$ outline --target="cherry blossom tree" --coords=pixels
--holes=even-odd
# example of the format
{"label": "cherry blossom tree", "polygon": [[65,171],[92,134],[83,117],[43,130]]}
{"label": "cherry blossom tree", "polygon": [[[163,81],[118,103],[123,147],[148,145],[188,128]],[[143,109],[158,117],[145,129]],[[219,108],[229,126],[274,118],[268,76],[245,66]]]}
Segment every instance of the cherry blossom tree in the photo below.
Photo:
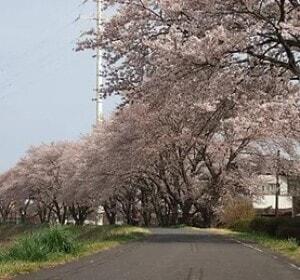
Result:
{"label": "cherry blossom tree", "polygon": [[118,211],[122,214],[127,223],[150,225],[155,216],[157,224],[166,225],[181,223],[210,226],[217,222],[217,217],[227,200],[246,197],[250,198],[256,193],[257,177],[262,171],[261,159],[265,159],[274,142],[289,155],[294,153],[300,135],[299,110],[300,46],[299,1],[275,0],[232,1],[162,0],[104,0],[104,9],[112,9],[116,12],[103,23],[103,32],[97,35],[94,30],[87,32],[84,40],[78,44],[78,49],[103,48],[105,62],[102,75],[105,79],[103,90],[104,96],[117,93],[123,97],[123,103],[111,119],[94,128],[90,134],[75,142],[61,142],[33,147],[17,165],[14,175],[5,174],[1,176],[2,189],[19,190],[19,202],[32,201],[31,207],[35,207],[41,221],[48,221],[52,215],[63,225],[69,213],[79,226],[102,205],[111,224],[115,223]]}
{"label": "cherry blossom tree", "polygon": [[[36,209],[41,222],[48,222],[54,212],[54,214],[59,223],[64,224],[67,218],[67,206],[63,198],[63,192],[64,174],[62,173],[61,158],[68,144],[67,142],[59,142],[57,143],[45,144],[35,147],[30,148],[26,155],[17,165],[20,184],[30,196],[30,199],[34,201],[34,205]],[[23,197],[24,200],[29,198]]]}
{"label": "cherry blossom tree", "polygon": [[7,222],[9,218],[9,216],[12,212],[14,208],[14,199],[10,194],[10,189],[13,185],[14,184],[13,179],[13,172],[14,171],[10,170],[5,173],[0,175],[0,212],[1,222]]}
{"label": "cherry blossom tree", "polygon": [[106,83],[104,89],[106,94],[120,94],[124,97],[123,109],[109,127],[108,156],[116,155],[109,159],[117,187],[122,193],[120,201],[132,201],[124,208],[135,209],[136,199],[144,188],[152,193],[152,206],[161,223],[176,223],[180,211],[184,222],[189,223],[199,211],[208,226],[212,223],[214,214],[228,196],[243,194],[251,195],[251,175],[255,176],[255,155],[260,154],[262,146],[280,138],[299,139],[299,86],[289,81],[293,79],[299,80],[299,5],[297,1],[188,1],[182,0],[170,1],[164,0],[158,1],[144,0],[122,1],[104,1],[106,8],[114,8],[115,14],[105,22],[102,34],[89,33],[90,37],[79,44],[78,49],[102,47],[106,63],[103,73]]}
{"label": "cherry blossom tree", "polygon": [[[226,67],[236,64],[246,69],[262,68],[270,72],[274,67],[278,69],[278,75],[287,79],[295,79],[299,81],[299,14],[300,4],[296,1],[282,0],[284,1],[268,0],[247,1],[217,0],[212,1],[182,0],[174,1],[162,0],[158,1],[146,0],[123,1],[119,0],[103,0],[105,9],[114,9],[114,16],[108,17],[103,27],[103,33],[97,34],[92,30],[86,34],[90,35],[78,45],[78,50],[100,47],[104,50],[104,56],[106,63],[103,73],[106,81],[105,88],[105,94],[118,94],[132,98],[141,96],[140,86],[154,74],[163,69],[165,74],[159,73],[161,78],[169,77],[174,80],[178,77],[185,76],[205,68],[218,67]],[[188,70],[178,66],[188,64]]]}
{"label": "cherry blossom tree", "polygon": [[61,165],[61,171],[64,177],[62,186],[63,194],[63,199],[68,207],[69,212],[74,220],[76,225],[83,225],[86,219],[100,207],[99,194],[100,190],[96,188],[91,177],[92,175],[89,169],[89,158],[88,158],[90,146],[89,145],[89,141],[86,137],[76,142],[69,143],[63,153],[60,159]]}
{"label": "cherry blossom tree", "polygon": [[[152,197],[152,205],[162,224],[177,223],[179,209],[182,213],[184,222],[189,223],[195,214],[202,212],[202,217],[206,216],[206,225],[210,224],[214,213],[228,195],[251,194],[249,189],[252,166],[242,163],[246,160],[251,162],[251,154],[259,152],[257,148],[258,142],[262,143],[268,141],[271,137],[290,134],[290,128],[286,126],[287,116],[282,116],[282,121],[274,117],[281,111],[283,115],[288,109],[292,114],[294,103],[289,105],[276,102],[269,103],[270,97],[264,98],[264,90],[274,91],[276,97],[278,89],[283,96],[292,96],[293,89],[283,86],[270,88],[272,81],[261,85],[261,96],[257,99],[252,97],[257,91],[256,82],[239,83],[239,87],[233,86],[226,88],[225,82],[222,88],[223,96],[216,87],[213,80],[202,84],[203,95],[186,89],[184,96],[176,93],[176,85],[171,89],[171,93],[166,93],[160,90],[157,83],[152,84],[156,91],[151,87],[150,95],[158,97],[147,105],[137,104],[124,109],[117,115],[108,128],[107,134],[108,140],[106,146],[109,157],[107,163],[112,165],[109,169],[115,171],[110,175],[115,178],[122,197],[118,200],[127,203],[127,209],[133,209],[137,203],[138,195],[143,190],[150,190],[150,194],[157,194]],[[209,90],[211,86],[215,99],[209,102]],[[278,110],[270,110],[276,106]]]}

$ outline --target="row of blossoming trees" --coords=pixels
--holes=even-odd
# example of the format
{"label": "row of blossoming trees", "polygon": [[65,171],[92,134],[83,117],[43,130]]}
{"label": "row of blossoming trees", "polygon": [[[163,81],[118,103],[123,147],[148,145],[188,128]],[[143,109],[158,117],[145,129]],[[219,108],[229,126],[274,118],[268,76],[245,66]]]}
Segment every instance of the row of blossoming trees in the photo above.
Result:
{"label": "row of blossoming trees", "polygon": [[78,142],[71,143],[63,142],[32,148],[14,168],[1,176],[0,187],[0,208],[2,220],[6,219],[13,210],[25,219],[30,208],[43,223],[54,219],[63,224],[70,215],[79,225],[101,205],[104,207],[108,221],[113,224],[119,212],[127,223],[148,225],[154,222],[163,225],[182,223],[209,226],[216,222],[225,204],[230,200],[256,195],[257,175],[261,173],[264,160],[274,155],[278,149],[285,158],[291,159],[296,153],[299,136],[300,24],[300,6],[298,1],[278,0],[241,0],[237,1],[217,0],[158,0],[104,0],[104,10],[115,11],[104,24],[102,34],[97,34],[92,30],[86,33],[86,39],[79,43],[78,50],[102,47],[106,64],[102,74],[105,78],[104,95],[117,94],[123,96],[123,103],[113,117]]}

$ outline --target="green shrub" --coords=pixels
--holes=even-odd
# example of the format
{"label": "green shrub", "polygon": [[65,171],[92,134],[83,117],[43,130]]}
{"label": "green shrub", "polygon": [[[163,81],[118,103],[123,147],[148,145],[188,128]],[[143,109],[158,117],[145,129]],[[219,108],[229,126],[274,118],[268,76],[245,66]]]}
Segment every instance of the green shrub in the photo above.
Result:
{"label": "green shrub", "polygon": [[250,229],[250,224],[252,220],[250,219],[245,219],[243,220],[238,220],[231,225],[230,229],[235,230],[233,231],[248,232]]}
{"label": "green shrub", "polygon": [[76,248],[74,240],[74,236],[71,232],[66,230],[66,229],[55,227],[56,228],[51,228],[47,230],[42,234],[39,236],[40,240],[40,243],[44,245],[49,251],[51,253],[66,253],[68,254],[73,252],[77,249]]}
{"label": "green shrub", "polygon": [[300,227],[295,227],[284,225],[277,227],[276,235],[277,237],[286,239],[293,238],[300,242]]}
{"label": "green shrub", "polygon": [[256,217],[249,223],[249,231],[267,234],[271,236],[286,239],[290,238],[294,238],[300,241],[300,221],[298,218],[280,217],[276,218]]}
{"label": "green shrub", "polygon": [[6,257],[13,260],[34,261],[44,261],[48,259],[53,254],[69,254],[73,253],[77,251],[78,247],[75,242],[73,234],[69,231],[65,229],[58,227],[50,228],[33,234],[21,239],[12,247],[7,251]]}
{"label": "green shrub", "polygon": [[14,260],[35,261],[39,261],[46,260],[47,258],[47,252],[45,252],[45,248],[40,245],[39,243],[34,240],[30,238],[25,238],[21,240],[14,246],[9,250],[8,255],[9,258]]}
{"label": "green shrub", "polygon": [[257,217],[251,221],[249,226],[252,231],[264,233],[274,236],[276,235],[276,232],[280,224],[281,225],[283,223],[283,219],[279,218],[271,218]]}

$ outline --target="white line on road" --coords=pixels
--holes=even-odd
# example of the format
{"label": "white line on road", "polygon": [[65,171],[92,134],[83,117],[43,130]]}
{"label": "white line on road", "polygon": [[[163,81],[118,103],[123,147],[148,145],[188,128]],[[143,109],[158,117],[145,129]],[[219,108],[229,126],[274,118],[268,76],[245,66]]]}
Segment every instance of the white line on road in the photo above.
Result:
{"label": "white line on road", "polygon": [[259,252],[261,253],[265,252],[264,251],[251,245],[243,243],[245,244],[243,244],[244,246]]}
{"label": "white line on road", "polygon": [[261,253],[265,252],[264,251],[258,248],[251,245],[238,240],[232,239],[229,240],[234,241],[244,246],[245,247],[252,249]]}
{"label": "white line on road", "polygon": [[290,263],[289,265],[293,268],[299,270],[300,272],[300,267],[296,266],[298,265],[292,264]]}
{"label": "white line on road", "polygon": [[[233,239],[228,239],[242,245],[245,247],[252,249],[261,253],[265,253],[264,251],[249,244],[243,242],[239,240]],[[294,264],[290,263],[289,262],[289,266],[295,269],[300,271],[300,267]],[[272,258],[277,259],[278,259],[278,257],[274,255],[272,255]]]}

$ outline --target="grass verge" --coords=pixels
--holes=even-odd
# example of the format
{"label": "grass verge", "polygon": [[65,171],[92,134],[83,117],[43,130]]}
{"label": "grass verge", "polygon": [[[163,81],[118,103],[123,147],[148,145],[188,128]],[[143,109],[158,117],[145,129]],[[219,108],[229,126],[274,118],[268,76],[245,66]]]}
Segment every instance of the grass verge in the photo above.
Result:
{"label": "grass verge", "polygon": [[300,264],[300,246],[297,241],[293,238],[289,239],[281,239],[269,236],[265,234],[252,232],[240,232],[234,231],[227,229],[211,229],[207,231],[209,231],[216,234],[228,236],[238,240],[248,242],[246,241],[254,242],[260,246],[269,249],[274,252],[282,255],[286,257],[299,264]]}
{"label": "grass verge", "polygon": [[85,226],[81,227],[69,226],[51,228],[43,227],[5,226],[0,226],[0,279],[10,279],[14,275],[36,271],[42,268],[51,267],[68,262],[76,260],[81,257],[93,254],[102,250],[109,249],[130,241],[139,240],[150,232],[145,229],[127,226]]}

